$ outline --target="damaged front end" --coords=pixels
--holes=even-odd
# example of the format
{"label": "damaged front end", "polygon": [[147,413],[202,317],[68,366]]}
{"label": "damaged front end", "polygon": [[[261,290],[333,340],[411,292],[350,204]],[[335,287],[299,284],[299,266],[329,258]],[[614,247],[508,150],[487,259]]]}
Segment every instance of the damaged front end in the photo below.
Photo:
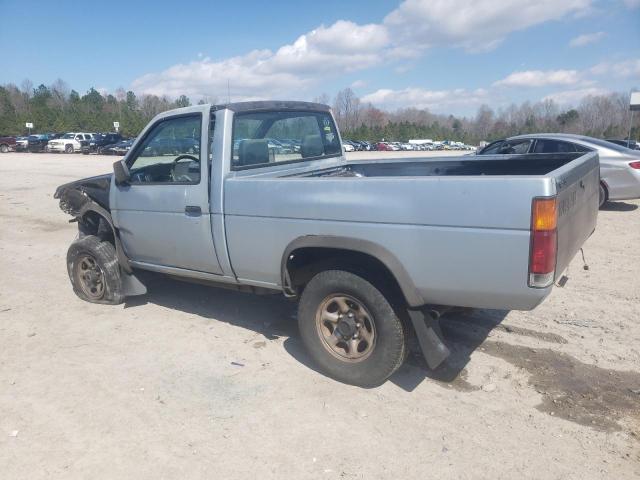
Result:
{"label": "damaged front end", "polygon": [[75,181],[59,186],[54,194],[54,198],[60,200],[60,208],[66,213],[76,216],[88,202],[94,202],[108,212],[110,211],[109,204],[109,193],[112,174],[106,174]]}
{"label": "damaged front end", "polygon": [[112,219],[109,204],[109,193],[112,175],[107,174],[79,180],[59,186],[54,194],[54,198],[59,200],[61,210],[75,218],[70,221],[78,223],[79,236],[94,235],[104,241],[108,241],[114,245],[118,263],[120,267],[123,289],[126,296],[140,295],[146,293],[146,288],[133,273],[129,260],[124,252],[117,230]]}

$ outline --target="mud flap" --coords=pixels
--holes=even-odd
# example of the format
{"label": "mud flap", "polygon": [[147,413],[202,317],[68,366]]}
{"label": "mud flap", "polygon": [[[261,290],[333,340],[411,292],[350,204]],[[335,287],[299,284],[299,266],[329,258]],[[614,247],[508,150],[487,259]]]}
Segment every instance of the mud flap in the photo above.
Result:
{"label": "mud flap", "polygon": [[439,320],[426,311],[410,309],[408,312],[414,327],[423,354],[429,368],[434,369],[438,367],[442,362],[448,358],[451,352],[444,342],[439,324]]}
{"label": "mud flap", "polygon": [[147,293],[147,289],[145,285],[133,274],[127,274],[121,267],[120,271],[123,290],[123,294],[128,297],[128,296],[132,296],[143,295]]}

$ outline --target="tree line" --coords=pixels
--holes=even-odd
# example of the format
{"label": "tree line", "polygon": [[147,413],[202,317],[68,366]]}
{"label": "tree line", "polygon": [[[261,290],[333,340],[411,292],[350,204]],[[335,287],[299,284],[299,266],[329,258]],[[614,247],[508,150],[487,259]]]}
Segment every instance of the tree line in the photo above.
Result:
{"label": "tree line", "polygon": [[[370,104],[363,104],[351,89],[347,88],[337,93],[332,103],[332,108],[344,138],[377,141],[381,139],[405,141],[412,139],[454,140],[476,145],[481,141],[489,141],[514,135],[533,133],[574,133],[600,138],[628,138],[630,115],[629,107],[630,93],[614,93],[583,98],[578,105],[566,108],[549,99],[538,102],[525,102],[519,105],[514,104],[495,110],[487,105],[481,105],[474,117],[459,117],[432,113],[427,109],[410,108],[400,109],[392,112],[379,109]],[[633,140],[640,135],[640,128],[637,120],[631,134]],[[329,97],[325,93],[315,99],[321,103],[329,103]]]}
{"label": "tree line", "polygon": [[136,136],[153,117],[159,113],[174,108],[189,106],[191,101],[183,95],[174,100],[154,95],[137,96],[134,92],[119,88],[112,94],[102,94],[93,87],[83,95],[72,89],[61,79],[48,86],[42,84],[34,88],[30,80],[25,80],[20,87],[13,84],[0,85],[0,135],[24,135],[27,131],[25,124],[29,122],[34,124],[34,132],[66,132],[71,131],[108,132],[114,130],[113,121],[120,122],[120,132],[126,136]]}
{"label": "tree line", "polygon": [[[314,101],[332,105],[333,111],[344,138],[374,141],[405,141],[412,139],[454,140],[472,144],[518,134],[541,132],[561,132],[582,134],[602,138],[627,138],[629,125],[629,93],[619,93],[587,97],[574,107],[564,108],[552,100],[515,104],[495,110],[482,104],[474,117],[462,117],[432,113],[427,109],[409,108],[387,111],[362,102],[349,87],[338,92],[332,100],[326,93],[318,97]],[[156,114],[174,108],[192,105],[190,99],[185,94],[175,99],[146,94],[138,96],[133,92],[119,88],[113,93],[104,94],[93,88],[81,95],[59,79],[49,86],[42,84],[36,87],[27,79],[19,86],[9,83],[0,86],[0,135],[21,135],[26,133],[25,122],[34,123],[34,132],[101,131],[113,131],[113,121],[120,122],[120,131],[127,136],[136,136]],[[632,132],[632,138],[638,138],[640,129],[637,125]]]}

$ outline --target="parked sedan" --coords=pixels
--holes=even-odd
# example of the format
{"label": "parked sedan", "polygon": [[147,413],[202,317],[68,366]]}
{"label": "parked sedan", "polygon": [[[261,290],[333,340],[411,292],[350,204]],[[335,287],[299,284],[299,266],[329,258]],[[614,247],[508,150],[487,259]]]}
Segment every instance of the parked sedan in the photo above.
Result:
{"label": "parked sedan", "polygon": [[532,134],[512,137],[491,143],[477,153],[479,155],[498,154],[557,153],[597,151],[599,155],[601,179],[600,186],[600,205],[609,200],[622,200],[640,198],[640,152],[603,140],[585,136],[570,134]]}
{"label": "parked sedan", "polygon": [[100,147],[108,145],[112,145],[117,143],[123,140],[123,136],[118,133],[101,133],[95,135],[93,139],[89,140],[81,140],[81,150],[83,154],[96,153]]}
{"label": "parked sedan", "polygon": [[122,156],[126,154],[130,150],[133,143],[135,139],[127,139],[122,141],[115,144],[103,146],[98,148],[97,151],[98,154],[107,155],[117,155]]}
{"label": "parked sedan", "polygon": [[640,144],[633,140],[615,139],[606,139],[606,141],[610,142],[629,148],[633,150],[640,150]]}

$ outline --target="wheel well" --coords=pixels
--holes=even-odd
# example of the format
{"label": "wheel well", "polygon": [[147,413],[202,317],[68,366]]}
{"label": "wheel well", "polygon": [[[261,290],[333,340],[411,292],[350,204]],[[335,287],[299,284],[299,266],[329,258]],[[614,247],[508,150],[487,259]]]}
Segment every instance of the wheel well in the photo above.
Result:
{"label": "wheel well", "polygon": [[100,238],[101,240],[110,242],[115,246],[115,241],[114,232],[108,220],[98,213],[90,210],[85,213],[78,221],[78,228],[82,236],[89,235],[94,235]]}
{"label": "wheel well", "polygon": [[403,306],[407,304],[405,297],[397,280],[393,274],[385,264],[377,258],[369,254],[353,250],[319,247],[304,247],[292,251],[287,258],[285,268],[285,281],[288,285],[290,292],[294,295],[300,295],[311,278],[322,271],[334,269],[347,271],[361,276],[378,288],[387,298],[391,302]]}
{"label": "wheel well", "polygon": [[608,200],[609,195],[608,186],[604,180],[600,180],[600,184],[603,188],[605,193],[605,201]]}

